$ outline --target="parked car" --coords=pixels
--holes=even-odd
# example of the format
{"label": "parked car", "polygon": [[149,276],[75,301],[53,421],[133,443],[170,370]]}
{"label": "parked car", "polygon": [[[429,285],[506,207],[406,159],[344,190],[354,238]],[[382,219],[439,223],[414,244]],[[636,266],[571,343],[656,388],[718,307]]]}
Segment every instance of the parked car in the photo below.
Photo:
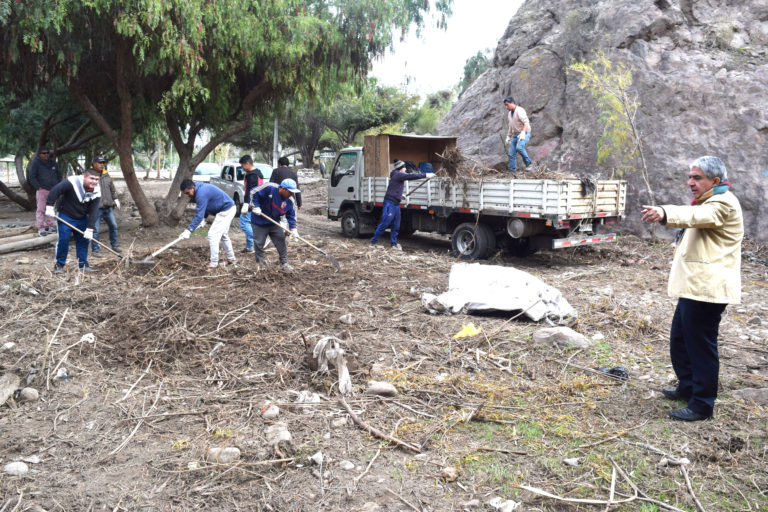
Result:
{"label": "parked car", "polygon": [[215,163],[204,162],[200,164],[195,170],[192,177],[193,181],[209,182],[211,178],[220,175],[221,167]]}
{"label": "parked car", "polygon": [[[224,191],[235,202],[237,209],[236,217],[240,215],[240,210],[244,197],[244,180],[245,172],[237,161],[227,162],[221,167],[220,173],[210,179],[210,183]],[[271,177],[272,167],[267,164],[261,163],[254,163],[254,167],[260,170],[266,182]]]}

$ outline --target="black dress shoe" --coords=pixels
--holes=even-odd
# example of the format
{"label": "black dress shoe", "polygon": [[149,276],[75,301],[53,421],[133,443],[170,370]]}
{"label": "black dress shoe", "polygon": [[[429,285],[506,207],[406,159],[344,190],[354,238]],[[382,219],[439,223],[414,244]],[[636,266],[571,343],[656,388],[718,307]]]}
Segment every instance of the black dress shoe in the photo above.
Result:
{"label": "black dress shoe", "polygon": [[684,408],[682,409],[674,410],[669,412],[668,416],[672,419],[682,421],[699,421],[707,419],[711,417],[711,415],[706,415],[700,414],[688,408]]}
{"label": "black dress shoe", "polygon": [[675,388],[663,388],[662,393],[665,397],[671,400],[688,401],[689,397],[683,395]]}

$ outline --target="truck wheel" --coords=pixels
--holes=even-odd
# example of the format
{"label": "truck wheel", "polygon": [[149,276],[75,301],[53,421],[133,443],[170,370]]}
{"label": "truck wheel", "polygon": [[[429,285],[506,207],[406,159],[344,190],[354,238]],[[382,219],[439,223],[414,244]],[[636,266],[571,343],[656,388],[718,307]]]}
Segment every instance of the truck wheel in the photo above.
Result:
{"label": "truck wheel", "polygon": [[360,235],[360,220],[357,212],[353,209],[346,209],[341,216],[341,228],[344,236],[350,238],[358,238]]}
{"label": "truck wheel", "polygon": [[242,204],[238,194],[235,194],[233,199],[235,204],[236,212],[235,217],[240,217]]}
{"label": "truck wheel", "polygon": [[486,226],[482,224],[475,225],[474,223],[461,223],[454,231],[451,240],[452,248],[455,255],[464,260],[471,260],[480,259],[486,256],[493,247],[489,238],[489,231],[492,238],[493,232]]}

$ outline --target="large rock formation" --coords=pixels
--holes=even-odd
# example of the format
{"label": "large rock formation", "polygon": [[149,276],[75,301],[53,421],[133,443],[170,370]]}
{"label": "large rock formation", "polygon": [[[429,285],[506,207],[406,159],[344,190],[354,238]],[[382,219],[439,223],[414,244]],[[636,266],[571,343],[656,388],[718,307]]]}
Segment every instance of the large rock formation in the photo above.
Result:
{"label": "large rock formation", "polygon": [[[768,240],[768,141],[768,2],[761,0],[722,2],[708,0],[527,0],[515,15],[497,46],[492,68],[478,78],[438,126],[440,135],[455,135],[464,154],[492,166],[506,161],[502,138],[507,128],[503,97],[511,94],[531,117],[533,137],[528,147],[529,155],[551,168],[566,170],[579,176],[610,177],[612,164],[596,165],[596,146],[603,130],[595,99],[578,87],[579,77],[565,71],[572,59],[589,60],[594,49],[602,49],[613,62],[627,62],[634,70],[632,88],[641,104],[636,120],[641,132],[653,189],[658,203],[684,203],[691,199],[686,185],[689,162],[700,155],[713,154],[725,161],[733,187],[743,206],[746,234],[754,239]],[[645,187],[638,173],[625,176],[631,184],[624,227],[639,233],[647,233],[639,219],[639,206],[647,202]]]}

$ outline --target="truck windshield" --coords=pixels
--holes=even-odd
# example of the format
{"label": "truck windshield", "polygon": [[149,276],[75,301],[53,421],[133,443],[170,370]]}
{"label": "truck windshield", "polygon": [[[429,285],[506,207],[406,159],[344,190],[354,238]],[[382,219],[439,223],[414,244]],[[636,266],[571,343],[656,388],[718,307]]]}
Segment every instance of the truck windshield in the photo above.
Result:
{"label": "truck windshield", "polygon": [[341,178],[349,173],[349,171],[354,171],[357,160],[357,153],[353,152],[348,153],[342,153],[339,157],[333,170],[331,178],[332,182],[331,185],[336,186]]}

